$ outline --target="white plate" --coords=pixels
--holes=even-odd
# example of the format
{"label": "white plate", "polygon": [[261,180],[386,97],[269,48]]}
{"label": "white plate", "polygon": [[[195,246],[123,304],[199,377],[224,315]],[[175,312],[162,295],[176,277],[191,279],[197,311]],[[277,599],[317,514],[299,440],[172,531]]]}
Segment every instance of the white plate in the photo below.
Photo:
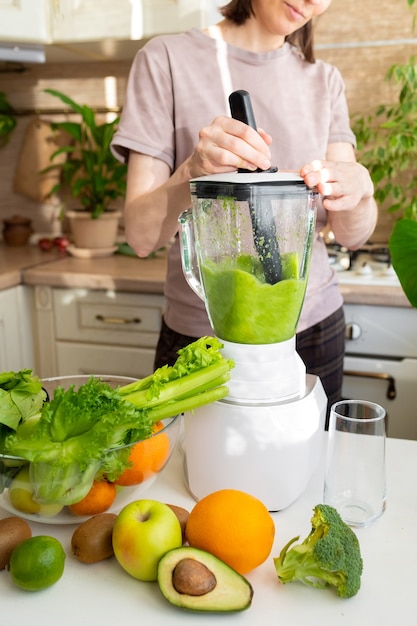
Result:
{"label": "white plate", "polygon": [[[6,491],[0,495],[0,507],[12,514],[21,518],[34,522],[53,525],[74,525],[79,524],[93,516],[77,516],[71,513],[67,507],[64,507],[61,512],[54,516],[50,517],[42,517],[36,514],[30,514],[24,513],[16,509],[11,504]],[[108,509],[106,513],[117,513],[128,503],[135,500],[146,490],[150,487],[157,478],[158,474],[156,474],[140,485],[129,487],[124,487],[118,488],[118,492],[113,506]]]}
{"label": "white plate", "polygon": [[117,250],[117,246],[102,248],[91,249],[85,248],[80,248],[70,244],[66,249],[71,255],[77,258],[85,258],[83,259],[97,258],[111,256]]}

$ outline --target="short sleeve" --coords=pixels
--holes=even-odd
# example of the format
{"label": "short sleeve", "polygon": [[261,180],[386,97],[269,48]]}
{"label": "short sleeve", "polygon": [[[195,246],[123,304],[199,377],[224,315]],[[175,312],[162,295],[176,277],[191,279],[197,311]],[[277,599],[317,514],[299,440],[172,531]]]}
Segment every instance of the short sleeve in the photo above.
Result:
{"label": "short sleeve", "polygon": [[119,125],[112,142],[112,152],[119,159],[127,162],[130,150],[152,156],[165,161],[172,170],[175,156],[173,110],[173,94],[168,55],[164,42],[158,38],[152,40],[136,53],[129,75],[125,101]]}

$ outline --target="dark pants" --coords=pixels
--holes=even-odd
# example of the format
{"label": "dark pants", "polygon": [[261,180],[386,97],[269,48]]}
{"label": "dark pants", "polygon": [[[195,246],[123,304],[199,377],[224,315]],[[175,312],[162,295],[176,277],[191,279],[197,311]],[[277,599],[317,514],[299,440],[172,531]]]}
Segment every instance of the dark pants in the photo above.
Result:
{"label": "dark pants", "polygon": [[297,334],[296,339],[297,351],[306,365],[307,372],[320,378],[328,400],[326,423],[326,430],[328,426],[329,413],[331,405],[342,399],[343,367],[343,362],[345,350],[345,320],[343,306],[337,311],[314,326]]}
{"label": "dark pants", "polygon": [[[343,376],[343,362],[345,347],[345,323],[343,306],[332,315],[310,328],[296,335],[296,349],[306,366],[307,372],[315,375],[320,378],[328,399],[328,411],[333,403],[341,399],[341,395]],[[178,350],[196,340],[196,337],[179,334],[171,329],[163,322],[157,347],[154,366],[157,368],[165,364],[173,365],[177,357]]]}

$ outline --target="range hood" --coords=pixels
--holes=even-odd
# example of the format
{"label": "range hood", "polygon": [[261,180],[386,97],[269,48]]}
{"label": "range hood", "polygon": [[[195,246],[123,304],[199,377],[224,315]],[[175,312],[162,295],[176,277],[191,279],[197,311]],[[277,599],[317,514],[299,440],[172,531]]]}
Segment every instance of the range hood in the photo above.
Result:
{"label": "range hood", "polygon": [[25,44],[10,42],[0,42],[0,61],[23,63],[43,63],[46,61],[45,48],[43,45],[37,44]]}

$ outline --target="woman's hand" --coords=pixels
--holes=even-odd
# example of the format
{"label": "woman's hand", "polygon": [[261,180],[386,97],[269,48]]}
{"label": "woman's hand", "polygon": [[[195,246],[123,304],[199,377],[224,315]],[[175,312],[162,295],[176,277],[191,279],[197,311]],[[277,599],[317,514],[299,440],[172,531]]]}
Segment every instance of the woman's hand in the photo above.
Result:
{"label": "woman's hand", "polygon": [[199,140],[195,149],[188,161],[190,178],[206,175],[231,171],[242,168],[254,171],[258,168],[266,170],[271,166],[269,145],[273,139],[261,129],[255,130],[249,126],[237,120],[224,116],[218,116],[209,126],[202,129],[199,134]]}
{"label": "woman's hand", "polygon": [[315,160],[306,165],[300,170],[300,174],[308,187],[316,187],[319,193],[323,195],[323,205],[326,210],[331,211],[346,211],[355,209],[362,200],[373,197],[374,189],[368,170],[358,162],[333,162],[327,161]]}
{"label": "woman's hand", "polygon": [[301,168],[300,173],[308,187],[316,187],[319,193],[323,195],[323,206],[328,212],[328,222],[337,242],[351,249],[357,249],[367,241],[374,231],[378,215],[377,206],[373,196],[374,188],[371,178],[367,169],[356,161],[352,145],[345,143],[328,144],[326,160],[315,160]]}

